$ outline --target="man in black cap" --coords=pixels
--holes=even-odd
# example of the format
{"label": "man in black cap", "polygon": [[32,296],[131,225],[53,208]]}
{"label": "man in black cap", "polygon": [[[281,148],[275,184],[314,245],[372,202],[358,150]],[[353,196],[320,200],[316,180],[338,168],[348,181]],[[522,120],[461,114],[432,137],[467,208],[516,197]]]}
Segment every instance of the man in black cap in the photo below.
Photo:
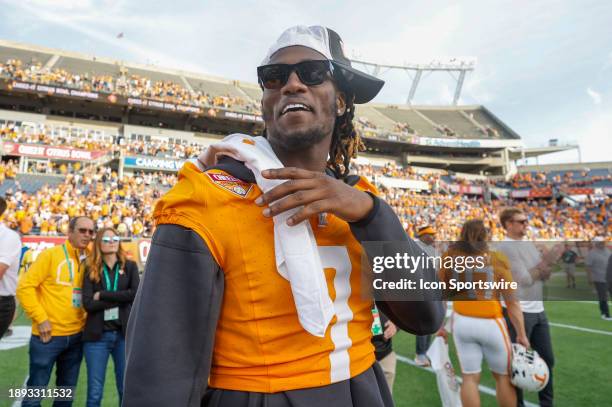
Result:
{"label": "man in black cap", "polygon": [[[157,226],[141,287],[135,300],[128,327],[124,406],[148,406],[325,406],[386,407],[394,405],[382,371],[375,361],[372,334],[372,300],[362,288],[361,258],[363,241],[402,241],[411,243],[397,217],[365,178],[349,175],[350,160],[362,146],[353,126],[354,104],[372,100],[384,82],[354,69],[343,53],[339,35],[328,28],[298,26],[286,30],[270,49],[257,75],[263,91],[262,107],[266,138],[233,134],[209,149],[197,160],[188,161],[180,171],[178,184],[157,203],[154,214]],[[418,302],[377,302],[378,307],[400,328],[418,335],[436,332],[445,313],[440,302],[422,301]]]}

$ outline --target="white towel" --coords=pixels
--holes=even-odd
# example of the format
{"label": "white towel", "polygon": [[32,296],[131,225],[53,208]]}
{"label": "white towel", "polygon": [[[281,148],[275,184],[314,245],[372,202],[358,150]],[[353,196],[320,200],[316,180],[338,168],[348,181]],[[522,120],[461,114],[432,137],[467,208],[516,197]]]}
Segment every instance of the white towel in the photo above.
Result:
{"label": "white towel", "polygon": [[[300,323],[305,330],[315,336],[323,337],[328,325],[334,314],[334,309],[329,293],[315,238],[310,224],[307,220],[293,226],[288,226],[285,221],[301,208],[295,208],[273,217],[276,265],[279,273],[290,283]],[[243,162],[254,173],[257,184],[264,193],[281,184],[287,180],[266,179],[262,177],[261,172],[267,169],[284,167],[273,151],[265,137],[254,137],[236,133],[226,137],[220,142],[209,146],[198,159],[208,167],[216,164],[219,157],[225,155]]]}

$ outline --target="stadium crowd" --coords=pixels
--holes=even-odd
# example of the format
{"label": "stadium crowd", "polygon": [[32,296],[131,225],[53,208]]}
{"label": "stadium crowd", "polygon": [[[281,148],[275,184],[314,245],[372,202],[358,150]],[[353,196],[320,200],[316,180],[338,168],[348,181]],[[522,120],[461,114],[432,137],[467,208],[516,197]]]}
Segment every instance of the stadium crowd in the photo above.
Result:
{"label": "stadium crowd", "polygon": [[7,179],[15,179],[18,171],[18,166],[16,162],[9,160],[11,161],[4,162],[0,161],[0,186]]}
{"label": "stadium crowd", "polygon": [[184,159],[192,157],[196,155],[206,147],[202,144],[194,142],[188,143],[184,142],[182,143],[157,140],[153,140],[149,141],[130,141],[126,146],[121,146],[121,150],[130,155],[140,155],[178,159]]}
{"label": "stadium crowd", "polygon": [[192,90],[169,80],[155,81],[143,76],[135,74],[130,74],[127,68],[121,66],[116,75],[98,75],[94,73],[84,72],[73,73],[65,69],[46,69],[41,62],[23,63],[20,59],[11,58],[4,63],[0,62],[0,77],[8,79],[40,84],[62,86],[78,90],[117,94],[126,97],[152,99],[165,102],[203,107],[222,108],[233,110],[240,110],[260,114],[259,105],[250,99],[227,95],[212,95],[204,90]]}
{"label": "stadium crowd", "polygon": [[[421,173],[410,167],[402,167],[392,164],[379,167],[368,164],[355,164],[356,172],[374,180],[381,176],[426,181],[432,186],[432,192],[420,192],[399,188],[388,188],[378,184],[383,198],[392,205],[408,231],[413,234],[413,227],[424,224],[431,224],[438,232],[438,240],[454,240],[458,235],[461,225],[460,220],[482,218],[496,240],[503,237],[502,228],[496,215],[504,206],[516,206],[528,214],[531,226],[527,235],[529,239],[573,239],[588,240],[598,236],[612,235],[606,216],[610,212],[612,201],[609,197],[601,201],[588,201],[573,206],[568,203],[551,199],[522,200],[502,199],[484,200],[482,196],[442,193],[433,188],[441,177],[441,173]],[[67,178],[57,186],[47,186],[30,195],[17,183],[6,191],[8,208],[5,220],[8,225],[24,234],[54,235],[64,233],[69,218],[79,215],[89,215],[99,227],[115,227],[124,236],[151,236],[153,231],[151,212],[155,200],[176,182],[176,175],[158,172],[137,174],[120,178],[116,172],[107,167],[79,170],[77,162],[68,170],[65,166],[61,168]],[[187,146],[184,151],[175,151],[169,144],[141,143],[132,143],[129,150],[133,153],[155,155],[173,154],[177,158],[190,157],[198,146]],[[17,164],[11,161],[0,163],[0,184],[6,179],[15,179],[17,172]]]}
{"label": "stadium crowd", "polygon": [[35,125],[31,123],[26,125],[10,122],[0,121],[0,140],[15,143],[36,144],[40,144],[52,146],[66,146],[93,151],[110,151],[116,148],[115,143],[116,137],[115,135],[96,133],[84,127],[53,127],[48,125],[40,124]]}
{"label": "stadium crowd", "polygon": [[5,224],[25,235],[32,234],[50,236],[66,233],[69,219],[78,216],[86,215],[92,218],[96,224],[97,228],[114,227],[122,237],[133,236],[133,237],[150,236],[153,230],[151,214],[154,201],[177,180],[175,174],[149,173],[145,174],[141,173],[131,176],[118,177],[117,173],[108,168],[100,168],[96,170],[86,170],[81,174],[68,174],[62,183],[54,187],[45,186],[34,193],[28,193],[21,188],[18,182],[4,193],[8,206],[4,219]]}
{"label": "stadium crowd", "polygon": [[[467,180],[444,171],[424,172],[410,166],[403,167],[390,163],[380,166],[353,163],[354,171],[375,181],[381,177],[424,181],[429,183],[432,193],[421,193],[405,189],[381,187],[384,197],[394,206],[408,231],[415,225],[432,224],[437,228],[439,239],[452,240],[457,236],[460,226],[455,219],[483,218],[497,239],[502,236],[501,226],[494,215],[503,207],[513,205],[525,210],[533,220],[533,230],[529,230],[528,237],[535,239],[589,239],[604,233],[606,211],[611,203],[609,198],[601,203],[585,202],[576,207],[550,199],[523,201],[503,199],[485,200],[481,197],[440,193],[441,181],[460,185],[495,186],[509,189],[550,187],[555,186],[587,186],[599,181],[612,181],[612,174],[589,176],[588,169],[575,173],[571,172],[549,176],[544,172],[515,174],[509,181]],[[19,182],[9,192],[9,209],[6,216],[10,225],[25,234],[54,234],[64,232],[68,218],[74,215],[90,215],[100,227],[112,225],[124,235],[151,236],[153,229],[150,217],[152,202],[161,191],[144,190],[146,186],[161,186],[162,190],[174,184],[176,176],[159,173],[140,174],[135,177],[118,178],[117,174],[108,168],[84,168],[81,162],[34,161],[26,169],[27,173],[59,174],[68,176],[59,186],[44,188],[32,195],[20,189]],[[19,143],[31,143],[124,153],[126,155],[140,155],[173,159],[185,159],[193,156],[206,147],[201,143],[163,140],[133,140],[118,142],[118,135],[78,127],[40,125],[0,121],[0,140]],[[7,179],[15,179],[19,165],[14,161],[0,162],[0,185]],[[362,118],[357,121],[364,128],[376,127],[366,119]]]}
{"label": "stadium crowd", "polygon": [[[92,151],[104,151],[113,153],[122,152],[128,155],[141,155],[166,158],[183,159],[191,157],[206,147],[202,144],[195,142],[171,142],[167,140],[131,140],[127,142],[120,142],[120,137],[116,134],[96,134],[85,128],[73,127],[68,130],[64,128],[60,129],[45,125],[31,126],[20,126],[12,122],[0,122],[0,141],[4,141],[16,143],[35,144],[70,147]],[[33,172],[53,172],[65,174],[67,172],[59,170],[43,171],[31,171]],[[81,167],[76,164],[75,172]]]}
{"label": "stadium crowd", "polygon": [[568,239],[589,240],[599,236],[610,235],[610,226],[605,230],[605,217],[612,204],[612,200],[608,198],[600,203],[583,203],[579,208],[552,200],[515,200],[507,199],[493,200],[488,204],[481,198],[471,197],[467,195],[424,194],[398,188],[383,188],[381,190],[382,197],[393,206],[407,230],[411,233],[413,225],[429,224],[434,226],[437,231],[437,239],[444,241],[455,240],[459,233],[462,220],[479,218],[484,220],[494,239],[500,241],[503,237],[503,231],[497,215],[502,208],[513,205],[525,211],[530,220],[530,227],[527,232],[527,238],[534,240],[555,240]]}
{"label": "stadium crowd", "polygon": [[545,172],[541,171],[537,172],[517,173],[509,181],[501,181],[497,182],[497,186],[517,189],[522,188],[535,188],[558,187],[587,187],[597,182],[604,181],[612,182],[612,173],[609,172],[605,175],[591,175],[589,169],[584,169],[580,171],[567,171],[561,174],[560,173],[550,176]]}
{"label": "stadium crowd", "polygon": [[433,185],[436,181],[440,179],[441,174],[445,174],[445,172],[440,173],[432,172],[418,172],[415,167],[409,166],[402,167],[390,162],[382,166],[374,166],[371,164],[360,164],[354,163],[353,165],[355,173],[361,175],[368,177],[373,180],[377,177],[381,176],[385,177],[425,181],[429,182]]}

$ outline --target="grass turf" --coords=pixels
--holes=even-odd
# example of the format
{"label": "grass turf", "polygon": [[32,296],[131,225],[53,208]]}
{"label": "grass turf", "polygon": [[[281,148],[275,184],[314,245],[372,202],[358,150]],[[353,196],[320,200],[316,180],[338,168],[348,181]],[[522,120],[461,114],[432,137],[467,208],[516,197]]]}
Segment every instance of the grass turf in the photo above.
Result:
{"label": "grass turf", "polygon": [[[551,332],[556,362],[554,370],[555,405],[560,407],[601,406],[612,405],[612,336],[599,333],[587,332],[551,325]],[[430,372],[398,361],[397,372],[394,389],[394,399],[398,407],[411,406],[435,406],[440,405],[435,376]],[[571,325],[612,333],[612,322],[600,320],[598,305],[592,301],[595,299],[594,293],[591,302],[548,301],[545,305],[550,322]],[[0,406],[11,406],[13,401],[8,399],[8,389],[22,386],[28,370],[28,347],[24,346],[16,349],[0,351]],[[401,332],[394,339],[393,347],[397,353],[408,358],[414,358],[415,342],[414,336]],[[109,361],[103,401],[103,406],[118,406],[118,401],[113,371],[113,362]],[[74,406],[84,406],[86,399],[86,367],[83,361]],[[484,366],[481,384],[494,388],[494,380]],[[496,401],[493,396],[481,393],[482,406],[496,406]],[[562,276],[558,276],[551,281],[551,290],[563,291],[564,287],[560,287],[564,282]],[[455,370],[459,373],[459,366],[451,338],[450,351]],[[29,325],[27,318],[22,313],[16,322],[17,325]],[[537,403],[537,396],[533,393],[527,393],[527,400]],[[51,400],[43,402],[43,406],[51,406]]]}

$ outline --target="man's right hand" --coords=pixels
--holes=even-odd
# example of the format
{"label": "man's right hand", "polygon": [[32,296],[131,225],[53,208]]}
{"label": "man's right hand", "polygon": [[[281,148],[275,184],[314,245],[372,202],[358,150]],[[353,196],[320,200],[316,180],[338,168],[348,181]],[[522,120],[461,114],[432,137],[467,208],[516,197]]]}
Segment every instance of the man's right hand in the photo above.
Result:
{"label": "man's right hand", "polygon": [[552,271],[550,267],[541,271],[541,279],[544,281],[548,280],[551,276]]}
{"label": "man's right hand", "polygon": [[531,348],[530,343],[526,335],[524,334],[522,335],[517,336],[517,343],[518,343],[522,345],[527,349]]}
{"label": "man's right hand", "polygon": [[46,320],[38,325],[38,329],[41,341],[44,343],[48,343],[51,339],[51,330],[52,332],[51,324],[49,320]]}
{"label": "man's right hand", "polygon": [[435,336],[439,336],[443,338],[446,344],[447,342],[448,344],[448,332],[443,325],[438,331]]}
{"label": "man's right hand", "polygon": [[544,248],[542,251],[542,258],[545,263],[547,267],[549,267],[557,262],[561,256],[564,250],[563,245],[558,244],[548,249]]}

